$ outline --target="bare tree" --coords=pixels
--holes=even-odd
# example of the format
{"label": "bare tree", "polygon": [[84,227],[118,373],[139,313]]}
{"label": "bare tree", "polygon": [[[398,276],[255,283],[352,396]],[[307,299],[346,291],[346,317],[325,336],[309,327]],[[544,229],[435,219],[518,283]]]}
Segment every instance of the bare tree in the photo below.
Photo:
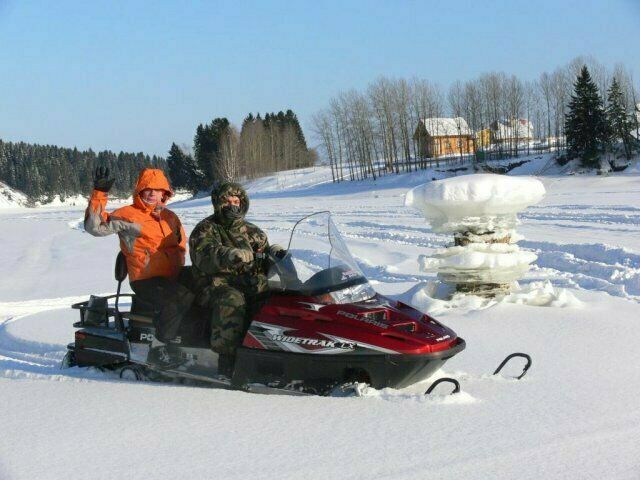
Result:
{"label": "bare tree", "polygon": [[230,126],[220,134],[220,148],[214,163],[217,173],[217,177],[224,181],[233,181],[239,178],[238,145],[239,141],[239,137],[236,127]]}
{"label": "bare tree", "polygon": [[384,77],[380,77],[369,86],[368,93],[378,126],[382,141],[382,149],[387,171],[394,171],[399,174],[397,136],[394,121],[393,89],[392,82],[388,79]]}
{"label": "bare tree", "polygon": [[338,173],[338,168],[336,152],[336,148],[332,126],[331,113],[323,109],[312,117],[312,122],[314,126],[314,133],[320,138],[322,147],[323,147],[329,161],[332,175],[332,179],[334,182],[343,180],[342,178]]}

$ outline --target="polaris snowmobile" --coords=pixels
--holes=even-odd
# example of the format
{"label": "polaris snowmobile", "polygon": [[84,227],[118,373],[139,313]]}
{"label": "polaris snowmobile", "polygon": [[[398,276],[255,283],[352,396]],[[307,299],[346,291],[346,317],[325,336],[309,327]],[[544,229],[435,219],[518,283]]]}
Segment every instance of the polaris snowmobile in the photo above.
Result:
{"label": "polaris snowmobile", "polygon": [[[428,378],[448,360],[465,348],[464,340],[433,318],[407,305],[378,294],[357,265],[328,212],[319,212],[303,218],[293,228],[286,255],[281,259],[271,257],[268,278],[270,292],[260,303],[238,350],[232,377],[228,378],[218,374],[218,356],[209,346],[209,312],[194,306],[183,321],[179,337],[174,341],[185,363],[176,368],[160,370],[147,360],[151,343],[154,338],[153,305],[143,303],[133,295],[120,293],[121,285],[127,274],[123,255],[119,254],[116,263],[117,294],[106,297],[94,297],[72,306],[80,311],[80,322],[76,323],[75,342],[70,344],[64,362],[66,366],[90,366],[113,370],[126,379],[157,379],[171,377],[205,382],[211,386],[265,393],[317,394],[326,395],[347,384],[365,383],[377,389],[388,387],[402,388]],[[123,304],[129,296],[128,309]]]}

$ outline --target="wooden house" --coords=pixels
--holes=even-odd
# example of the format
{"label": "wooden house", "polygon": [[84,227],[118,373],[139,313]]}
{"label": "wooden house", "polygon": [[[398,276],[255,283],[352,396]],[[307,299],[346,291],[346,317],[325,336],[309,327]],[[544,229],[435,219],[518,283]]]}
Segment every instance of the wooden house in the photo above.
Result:
{"label": "wooden house", "polygon": [[418,153],[421,158],[427,158],[465,154],[471,154],[475,152],[474,138],[473,134],[464,119],[460,117],[454,118],[426,118],[419,121],[414,133],[414,138],[418,146]]}

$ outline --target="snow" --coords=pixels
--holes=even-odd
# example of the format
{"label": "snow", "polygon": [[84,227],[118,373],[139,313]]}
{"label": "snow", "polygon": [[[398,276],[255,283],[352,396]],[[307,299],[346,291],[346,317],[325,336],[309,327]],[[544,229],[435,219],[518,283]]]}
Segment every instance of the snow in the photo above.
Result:
{"label": "snow", "polygon": [[422,272],[437,271],[440,279],[449,284],[471,284],[479,286],[489,284],[509,285],[528,271],[529,265],[538,258],[534,253],[521,251],[515,243],[523,238],[514,231],[518,222],[517,213],[529,206],[539,203],[545,195],[544,185],[538,179],[527,177],[514,177],[492,174],[474,174],[434,181],[414,188],[406,194],[405,205],[419,210],[431,225],[434,232],[454,234],[456,240],[462,241],[460,245],[440,249],[430,256],[420,255],[419,261]]}
{"label": "snow", "polygon": [[51,199],[47,199],[47,201],[38,201],[34,203],[38,207],[43,207],[47,208],[54,207],[70,207],[77,206],[86,207],[87,201],[87,197],[79,194],[74,196],[68,196],[63,199],[61,199],[60,195],[54,195]]}
{"label": "snow", "polygon": [[481,231],[493,230],[499,228],[514,228],[516,219],[515,214],[524,209],[539,202],[545,195],[544,184],[535,178],[519,177],[491,174],[474,174],[434,181],[414,188],[407,193],[405,205],[420,210],[436,232],[453,232],[462,229],[474,231],[479,226],[487,229]]}
{"label": "snow", "polygon": [[4,183],[0,182],[0,209],[6,209],[24,207],[27,203],[27,197],[23,193],[13,189]]}
{"label": "snow", "polygon": [[462,279],[466,284],[470,281],[485,283],[509,283],[519,278],[528,271],[529,265],[537,259],[537,255],[528,251],[521,251],[516,244],[490,244],[472,243],[464,247],[456,246],[438,250],[430,256],[422,255],[418,258],[422,272],[437,271],[444,280],[450,283],[460,283]]}
{"label": "snow", "polygon": [[534,138],[533,129],[533,125],[526,119],[512,119],[508,120],[504,119],[492,124],[492,129],[494,132],[495,139],[500,141],[517,140],[520,142]]}
{"label": "snow", "polygon": [[[539,177],[547,192],[543,200],[520,213],[521,248],[539,258],[510,294],[492,300],[459,294],[448,300],[419,301],[426,283],[435,284],[435,274],[420,271],[418,255],[430,256],[450,243],[452,236],[434,231],[419,212],[404,207],[406,190],[448,174],[432,170],[382,178],[375,181],[332,184],[328,167],[279,174],[249,183],[252,201],[248,219],[266,229],[271,241],[285,245],[294,222],[310,212],[329,209],[356,259],[377,290],[429,311],[467,341],[467,349],[451,360],[427,382],[398,391],[365,389],[361,398],[336,398],[265,396],[171,384],[126,382],[95,370],[57,368],[68,342],[72,341],[77,312],[67,306],[90,295],[114,291],[113,265],[118,247],[115,237],[94,238],[81,231],[82,206],[39,209],[14,208],[0,212],[0,227],[4,233],[0,259],[5,274],[0,278],[0,479],[117,478],[220,478],[347,479],[408,478],[635,479],[640,478],[640,349],[635,348],[640,329],[640,174],[626,172],[605,177],[589,175]],[[172,202],[189,233],[198,221],[212,212],[208,197]],[[510,378],[521,373],[522,361],[514,360],[499,377],[490,375],[504,357],[515,350],[531,354],[534,364],[521,382]],[[463,393],[447,397],[449,387],[442,385],[428,398],[422,394],[434,379],[445,375],[459,380]],[[545,170],[548,156],[530,156],[528,175]]]}
{"label": "snow", "polygon": [[429,135],[435,137],[441,137],[467,135],[471,135],[473,134],[465,119],[461,117],[449,118],[437,118],[425,118],[420,120]]}

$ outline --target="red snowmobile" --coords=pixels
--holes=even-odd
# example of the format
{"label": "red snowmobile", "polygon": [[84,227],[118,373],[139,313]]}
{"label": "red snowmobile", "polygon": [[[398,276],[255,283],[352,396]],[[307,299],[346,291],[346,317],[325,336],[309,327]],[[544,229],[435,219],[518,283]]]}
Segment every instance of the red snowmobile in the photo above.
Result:
{"label": "red snowmobile", "polygon": [[[117,294],[108,297],[95,297],[72,306],[80,311],[81,321],[73,325],[78,328],[65,361],[68,366],[93,366],[117,371],[122,378],[135,379],[168,377],[189,378],[223,388],[236,388],[265,393],[277,392],[329,394],[342,385],[357,382],[366,383],[375,388],[402,388],[428,378],[449,359],[465,348],[465,342],[451,330],[431,317],[407,305],[376,293],[361,271],[327,212],[319,212],[304,218],[294,225],[286,255],[281,259],[272,258],[268,276],[270,291],[252,319],[242,345],[238,350],[232,379],[217,374],[218,355],[208,347],[209,313],[194,307],[183,323],[180,337],[176,340],[185,363],[174,369],[160,371],[146,360],[153,337],[152,307],[136,300],[134,295],[120,293],[121,282],[126,278],[126,265],[121,254],[116,263]],[[129,310],[123,310],[122,297],[131,297]]]}

